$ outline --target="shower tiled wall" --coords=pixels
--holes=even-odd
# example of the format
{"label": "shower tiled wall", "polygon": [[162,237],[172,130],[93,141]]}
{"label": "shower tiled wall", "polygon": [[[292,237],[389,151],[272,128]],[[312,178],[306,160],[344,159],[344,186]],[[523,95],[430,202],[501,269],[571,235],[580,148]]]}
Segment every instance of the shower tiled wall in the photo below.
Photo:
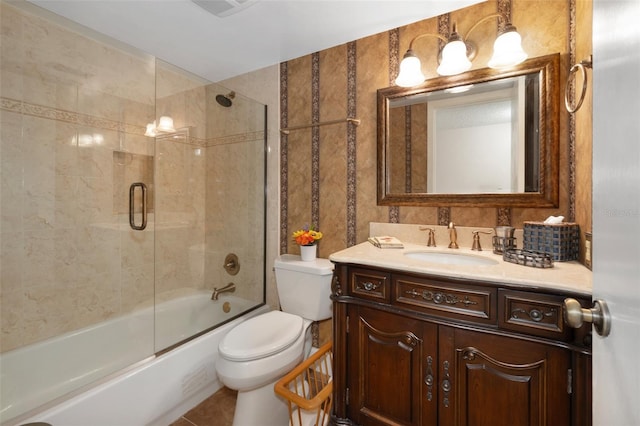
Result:
{"label": "shower tiled wall", "polygon": [[133,234],[129,229],[127,216],[114,209],[114,182],[120,178],[114,174],[114,153],[123,152],[145,156],[154,156],[153,138],[144,137],[145,123],[153,121],[155,113],[155,89],[154,58],[128,52],[82,36],[53,22],[1,2],[2,31],[0,112],[2,121],[1,176],[1,310],[2,352],[112,317],[129,310],[153,294],[153,251],[152,233]]}
{"label": "shower tiled wall", "polygon": [[[237,94],[232,108],[226,110],[215,103],[215,95],[229,91],[130,48],[74,28],[51,15],[32,14],[28,4],[19,8],[1,1],[0,110],[1,129],[0,172],[0,251],[0,299],[1,351],[6,351],[89,325],[183,294],[227,284],[222,265],[227,250],[237,252],[244,267],[236,280],[247,280],[235,294],[262,301],[262,270],[250,262],[262,256],[262,239],[255,246],[247,243],[263,233],[264,197],[261,167],[240,167],[263,155],[264,112],[256,102]],[[146,231],[131,231],[127,212],[129,184],[134,181],[144,181],[149,188],[151,211]],[[178,132],[155,138],[144,136],[146,126],[162,115],[171,115]],[[221,226],[218,221],[237,218],[240,206],[250,209],[245,218]],[[247,226],[247,217],[258,210],[259,214]]]}

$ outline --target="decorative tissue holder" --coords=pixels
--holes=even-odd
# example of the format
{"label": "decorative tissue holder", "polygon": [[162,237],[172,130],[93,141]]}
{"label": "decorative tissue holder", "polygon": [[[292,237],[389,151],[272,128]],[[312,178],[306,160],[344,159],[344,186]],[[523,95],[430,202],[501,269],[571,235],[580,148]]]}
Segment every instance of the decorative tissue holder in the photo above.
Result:
{"label": "decorative tissue holder", "polygon": [[579,250],[580,236],[579,225],[575,223],[567,223],[549,224],[541,222],[524,222],[523,243],[524,250],[549,254],[555,261],[566,261],[577,260],[579,257]]}

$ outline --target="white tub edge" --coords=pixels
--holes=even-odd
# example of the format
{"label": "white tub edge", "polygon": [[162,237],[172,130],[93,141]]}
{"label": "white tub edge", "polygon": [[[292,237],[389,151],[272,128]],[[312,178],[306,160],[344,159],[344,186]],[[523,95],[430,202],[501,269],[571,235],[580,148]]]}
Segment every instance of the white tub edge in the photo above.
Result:
{"label": "white tub edge", "polygon": [[226,333],[242,321],[270,310],[270,306],[264,305],[230,322],[151,360],[104,383],[98,385],[53,407],[27,418],[19,418],[2,426],[11,426],[34,422],[45,422],[55,426],[85,426],[89,424],[93,426],[167,426],[222,387],[215,370],[215,364],[219,342]]}

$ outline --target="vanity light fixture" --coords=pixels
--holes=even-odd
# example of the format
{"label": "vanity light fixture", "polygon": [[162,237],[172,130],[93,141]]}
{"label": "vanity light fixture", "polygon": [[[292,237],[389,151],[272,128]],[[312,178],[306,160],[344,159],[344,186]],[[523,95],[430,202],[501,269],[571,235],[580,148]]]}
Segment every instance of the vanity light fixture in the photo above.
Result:
{"label": "vanity light fixture", "polygon": [[415,54],[413,50],[413,44],[419,39],[425,37],[436,37],[445,43],[449,42],[446,38],[437,34],[425,33],[417,36],[412,39],[409,45],[409,47],[402,60],[399,66],[399,73],[395,81],[396,85],[403,87],[410,87],[415,86],[424,82],[426,78],[422,72],[420,60]]}
{"label": "vanity light fixture", "polygon": [[479,20],[472,26],[465,37],[458,34],[456,23],[453,24],[452,31],[448,38],[434,34],[422,34],[415,37],[411,40],[409,47],[400,65],[400,72],[395,81],[396,85],[403,87],[411,87],[423,83],[425,79],[421,69],[420,61],[413,51],[413,42],[425,36],[432,36],[443,40],[446,44],[440,53],[439,64],[437,74],[446,76],[460,74],[470,69],[477,50],[475,45],[469,40],[469,36],[478,25],[492,18],[500,18],[506,23],[504,27],[499,33],[494,43],[493,54],[487,65],[492,68],[509,68],[522,62],[528,57],[521,45],[521,37],[514,26],[510,23],[506,16],[500,13],[495,13]]}
{"label": "vanity light fixture", "polygon": [[[467,43],[465,41],[458,33],[456,24],[454,23],[452,32],[447,43],[442,50],[442,58],[440,64],[437,69],[437,74],[448,76],[462,73],[470,69],[472,65],[469,55]],[[475,57],[475,50],[472,50],[473,54],[472,58]]]}

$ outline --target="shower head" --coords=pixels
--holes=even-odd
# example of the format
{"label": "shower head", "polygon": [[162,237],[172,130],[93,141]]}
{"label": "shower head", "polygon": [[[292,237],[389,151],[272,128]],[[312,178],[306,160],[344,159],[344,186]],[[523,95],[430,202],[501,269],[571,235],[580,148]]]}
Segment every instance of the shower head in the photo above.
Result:
{"label": "shower head", "polygon": [[216,96],[216,100],[220,105],[224,107],[228,107],[232,106],[232,101],[235,97],[235,93],[236,92],[232,91],[230,93],[225,96],[225,95],[220,94]]}

